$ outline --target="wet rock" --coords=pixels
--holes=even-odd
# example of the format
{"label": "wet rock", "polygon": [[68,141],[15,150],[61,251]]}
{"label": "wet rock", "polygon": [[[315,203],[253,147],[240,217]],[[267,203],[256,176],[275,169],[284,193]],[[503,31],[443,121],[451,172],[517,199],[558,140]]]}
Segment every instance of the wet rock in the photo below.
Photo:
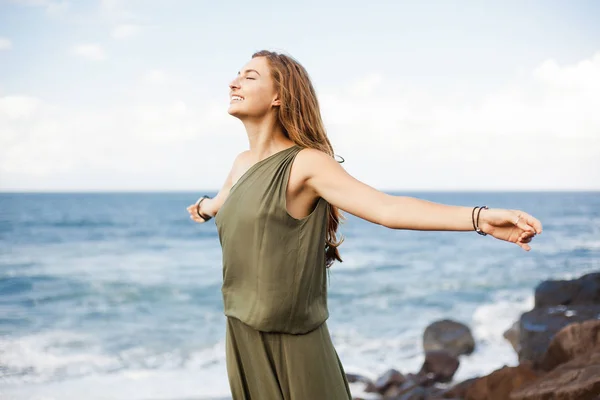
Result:
{"label": "wet rock", "polygon": [[417,386],[412,389],[395,398],[394,400],[426,400],[428,397],[427,390],[420,386]]}
{"label": "wet rock", "polygon": [[[369,392],[377,392],[383,394],[392,386],[399,386],[403,384],[406,380],[404,375],[395,369],[391,369],[387,371],[377,379],[372,388]],[[367,390],[364,391],[367,392]]]}
{"label": "wet rock", "polygon": [[435,398],[442,399],[452,399],[456,398],[461,399],[465,398],[468,390],[480,377],[475,377],[477,378],[472,378],[459,383],[450,388],[443,390],[436,394]]}
{"label": "wet rock", "polygon": [[571,324],[564,328],[555,335],[541,361],[540,366],[541,370],[550,371],[556,367],[584,354],[597,347],[600,347],[600,320],[590,320],[585,322]]}
{"label": "wet rock", "polygon": [[436,382],[450,382],[459,366],[459,361],[456,356],[442,350],[437,351],[429,351],[426,353],[424,362],[421,369],[418,374],[420,377],[427,376],[429,385]]}
{"label": "wet rock", "polygon": [[475,342],[473,336],[469,327],[464,324],[450,320],[440,320],[429,325],[425,330],[423,336],[423,345],[425,352],[437,350],[444,350],[455,356],[472,353],[475,347]]}
{"label": "wet rock", "polygon": [[573,280],[547,280],[538,285],[535,290],[535,308],[541,308],[561,305],[568,306],[581,305],[600,304],[600,272],[584,275],[577,279]]}
{"label": "wet rock", "polygon": [[511,392],[527,383],[534,381],[538,376],[529,363],[525,363],[515,367],[504,367],[495,371],[489,375],[477,379],[467,390],[465,400],[507,400]]}
{"label": "wet rock", "polygon": [[573,323],[596,319],[600,316],[600,305],[580,305],[576,306],[559,306],[547,308],[534,309],[522,315],[520,321],[520,342],[519,361],[532,361],[535,365],[539,364],[555,334],[568,325]]}
{"label": "wet rock", "polygon": [[547,374],[535,381],[523,386],[511,394],[510,400],[544,400],[548,399],[565,400],[596,400],[600,395],[600,346],[587,352],[564,364],[560,365]]}
{"label": "wet rock", "polygon": [[363,382],[367,380],[369,379],[361,375],[357,374],[350,373],[346,373],[346,377],[349,383]]}

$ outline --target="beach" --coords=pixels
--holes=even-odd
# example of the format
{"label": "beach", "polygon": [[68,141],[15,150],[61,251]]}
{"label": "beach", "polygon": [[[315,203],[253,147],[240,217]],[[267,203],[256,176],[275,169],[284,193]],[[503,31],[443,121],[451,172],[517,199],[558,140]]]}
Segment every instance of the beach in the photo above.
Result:
{"label": "beach", "polygon": [[[191,223],[184,208],[196,199],[196,193],[176,193],[0,194],[0,299],[3,312],[0,321],[0,397],[10,399],[222,400],[229,397],[224,346],[225,318],[222,313],[220,248],[214,223],[199,225]],[[600,194],[596,192],[474,192],[425,192],[407,194],[448,204],[517,208],[530,212],[544,223],[544,233],[533,240],[531,252],[472,233],[393,231],[350,216],[340,229],[346,240],[340,249],[344,262],[332,265],[328,284],[330,317],[327,321],[335,347],[347,372],[375,379],[392,367],[403,373],[417,372],[424,362],[423,331],[436,320],[451,319],[469,326],[476,344],[472,354],[462,356],[452,382],[459,382],[519,363],[516,352],[503,335],[523,313],[534,308],[534,288],[547,279],[572,279],[600,269]],[[353,394],[361,394],[362,384],[352,383]],[[38,204],[45,204],[34,216],[27,211]]]}

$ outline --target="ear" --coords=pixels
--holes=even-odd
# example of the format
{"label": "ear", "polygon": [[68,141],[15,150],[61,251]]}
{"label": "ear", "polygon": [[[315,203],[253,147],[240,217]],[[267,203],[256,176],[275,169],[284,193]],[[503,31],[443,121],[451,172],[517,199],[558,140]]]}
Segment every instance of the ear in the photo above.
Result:
{"label": "ear", "polygon": [[281,101],[278,97],[274,99],[272,103],[272,106],[281,106]]}

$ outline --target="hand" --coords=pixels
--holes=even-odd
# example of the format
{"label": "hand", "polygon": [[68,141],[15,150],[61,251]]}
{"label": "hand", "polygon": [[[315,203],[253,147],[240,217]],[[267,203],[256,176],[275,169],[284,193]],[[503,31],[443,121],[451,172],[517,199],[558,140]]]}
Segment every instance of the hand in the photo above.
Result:
{"label": "hand", "polygon": [[542,226],[541,222],[532,216],[522,211],[517,210],[495,209],[481,209],[480,220],[479,226],[482,231],[498,239],[510,242],[515,243],[528,252],[531,248],[528,243],[532,240],[535,235],[542,233]]}
{"label": "hand", "polygon": [[207,222],[197,214],[197,207],[196,203],[191,205],[186,208],[190,215],[190,219],[198,223],[202,223]]}

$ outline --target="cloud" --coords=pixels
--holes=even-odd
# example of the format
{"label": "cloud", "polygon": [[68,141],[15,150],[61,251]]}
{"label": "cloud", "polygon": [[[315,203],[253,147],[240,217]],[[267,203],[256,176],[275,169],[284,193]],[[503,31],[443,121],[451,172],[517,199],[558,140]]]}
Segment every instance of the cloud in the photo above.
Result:
{"label": "cloud", "polygon": [[168,79],[167,75],[164,71],[157,69],[147,71],[144,75],[144,79],[145,81],[150,83],[157,84],[165,83]]}
{"label": "cloud", "polygon": [[5,50],[10,50],[12,47],[12,43],[10,39],[6,38],[0,37],[0,51]]}
{"label": "cloud", "polygon": [[[498,189],[536,190],[541,189],[600,189],[600,114],[596,111],[600,100],[600,54],[566,66],[549,59],[510,84],[476,97],[467,97],[460,93],[442,93],[421,90],[398,78],[372,73],[346,87],[317,88],[328,133],[336,151],[347,160],[342,166],[355,177],[379,189],[417,190]],[[190,100],[178,95],[164,71],[156,69],[142,75],[143,80],[158,83],[168,81],[169,85],[147,85],[129,89],[139,97],[118,99],[104,108],[86,108],[55,105],[33,97],[7,96],[0,98],[0,173],[3,187],[40,190],[95,189],[133,190],[142,189],[218,189],[228,172],[235,154],[248,146],[243,125],[226,113],[227,103],[224,93],[203,92],[202,99],[190,93]]]}
{"label": "cloud", "polygon": [[24,96],[8,96],[0,98],[0,115],[1,115],[10,120],[24,119],[32,116],[32,115],[39,105],[40,101],[34,97]]}
{"label": "cloud", "polygon": [[73,47],[73,52],[78,55],[87,59],[95,61],[99,61],[103,60],[107,58],[104,50],[101,46],[94,44],[81,44]]}
{"label": "cloud", "polygon": [[137,34],[141,31],[141,26],[132,24],[122,24],[115,27],[111,32],[111,36],[116,39],[123,39],[131,37]]}
{"label": "cloud", "polygon": [[385,188],[446,189],[460,188],[481,189],[507,189],[600,188],[600,114],[596,111],[600,100],[600,54],[572,65],[559,66],[554,60],[545,61],[523,80],[488,93],[480,98],[465,99],[460,93],[447,95],[427,93],[391,79],[368,77],[346,89],[331,89],[322,92],[321,101],[324,118],[337,153],[346,157],[347,167],[375,186]]}
{"label": "cloud", "polygon": [[70,2],[66,1],[42,0],[8,0],[12,3],[24,6],[35,7],[41,7],[45,8],[46,12],[51,15],[59,15],[64,13],[68,10]]}

